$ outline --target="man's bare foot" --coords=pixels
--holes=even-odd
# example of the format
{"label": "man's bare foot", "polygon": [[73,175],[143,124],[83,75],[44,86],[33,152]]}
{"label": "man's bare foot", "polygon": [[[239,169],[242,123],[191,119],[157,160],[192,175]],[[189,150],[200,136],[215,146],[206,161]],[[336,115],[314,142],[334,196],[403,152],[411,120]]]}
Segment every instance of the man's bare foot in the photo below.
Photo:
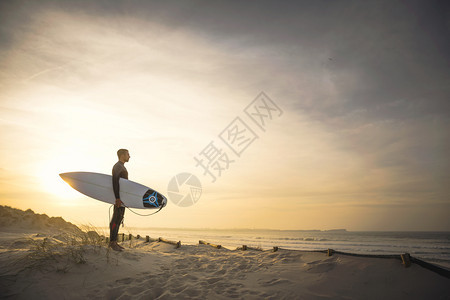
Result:
{"label": "man's bare foot", "polygon": [[112,241],[114,242],[110,242],[109,247],[115,251],[122,251],[122,248],[116,243],[118,242]]}

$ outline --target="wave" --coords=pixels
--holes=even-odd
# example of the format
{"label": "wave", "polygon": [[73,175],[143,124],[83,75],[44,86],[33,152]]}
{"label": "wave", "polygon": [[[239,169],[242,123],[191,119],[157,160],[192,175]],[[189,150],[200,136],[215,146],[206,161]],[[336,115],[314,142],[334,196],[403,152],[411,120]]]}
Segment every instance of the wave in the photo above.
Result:
{"label": "wave", "polygon": [[255,237],[252,239],[261,240],[269,240],[273,241],[277,240],[284,241],[284,240],[289,241],[329,241],[329,239],[325,238],[308,237],[306,238],[298,238],[280,237],[263,237],[257,236],[259,237]]}
{"label": "wave", "polygon": [[[204,240],[216,244],[220,244],[231,249],[243,245],[254,246],[258,246],[264,249],[269,249],[275,246],[287,249],[300,250],[323,250],[329,248],[339,251],[352,253],[381,254],[398,254],[407,252],[417,257],[427,259],[434,259],[439,258],[446,262],[450,262],[450,243],[449,239],[450,233],[430,233],[398,232],[394,233],[388,232],[347,232],[343,233],[307,232],[279,231],[264,231],[260,230],[256,231],[227,231],[219,230],[200,231],[178,230],[163,231],[154,230],[148,231],[148,235],[153,236],[157,235],[179,240],[187,244],[197,244],[199,240]],[[143,235],[147,232],[137,232]]]}

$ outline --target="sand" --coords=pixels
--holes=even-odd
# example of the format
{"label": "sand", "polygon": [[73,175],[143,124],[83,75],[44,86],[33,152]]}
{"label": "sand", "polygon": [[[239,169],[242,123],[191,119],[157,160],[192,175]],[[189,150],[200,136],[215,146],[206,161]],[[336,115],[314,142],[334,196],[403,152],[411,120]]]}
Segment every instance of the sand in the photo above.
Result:
{"label": "sand", "polygon": [[122,252],[116,252],[107,248],[93,232],[89,236],[75,229],[71,224],[55,226],[47,225],[32,229],[31,227],[17,226],[3,226],[0,238],[0,297],[10,299],[199,299],[227,299],[231,298],[254,299],[450,299],[450,280],[442,276],[414,264],[405,269],[400,260],[348,256],[336,254],[330,257],[325,254],[281,249],[276,252],[270,251],[216,249],[207,245],[182,245],[179,249],[170,244],[155,241],[146,243],[144,239],[121,242],[126,249]]}

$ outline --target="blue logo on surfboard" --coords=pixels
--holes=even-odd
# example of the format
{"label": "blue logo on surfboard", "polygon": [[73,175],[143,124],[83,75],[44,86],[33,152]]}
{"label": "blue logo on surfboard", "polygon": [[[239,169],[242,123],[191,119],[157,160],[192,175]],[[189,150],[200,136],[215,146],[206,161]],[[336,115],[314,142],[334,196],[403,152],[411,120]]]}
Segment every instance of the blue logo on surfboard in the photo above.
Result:
{"label": "blue logo on surfboard", "polygon": [[144,207],[157,207],[164,206],[165,204],[164,197],[156,192],[156,191],[149,189],[145,194],[143,198],[143,203]]}

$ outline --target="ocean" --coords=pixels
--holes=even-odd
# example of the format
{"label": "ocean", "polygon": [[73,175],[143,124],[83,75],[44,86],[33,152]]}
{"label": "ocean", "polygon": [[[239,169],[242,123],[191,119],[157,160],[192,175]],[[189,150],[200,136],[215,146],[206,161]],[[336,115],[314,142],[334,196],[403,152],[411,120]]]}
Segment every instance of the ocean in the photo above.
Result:
{"label": "ocean", "polygon": [[183,244],[198,244],[200,239],[215,244],[219,244],[228,249],[235,249],[243,245],[262,248],[263,250],[271,249],[275,246],[286,249],[299,250],[324,250],[329,248],[339,251],[352,253],[380,255],[387,254],[399,254],[408,253],[412,256],[446,268],[450,270],[450,232],[391,232],[335,230],[325,231],[315,230],[311,231],[293,230],[232,229],[180,229],[158,228],[129,228],[125,227],[119,232],[130,233],[134,235],[149,236],[153,238],[163,237],[170,240],[179,241]]}

